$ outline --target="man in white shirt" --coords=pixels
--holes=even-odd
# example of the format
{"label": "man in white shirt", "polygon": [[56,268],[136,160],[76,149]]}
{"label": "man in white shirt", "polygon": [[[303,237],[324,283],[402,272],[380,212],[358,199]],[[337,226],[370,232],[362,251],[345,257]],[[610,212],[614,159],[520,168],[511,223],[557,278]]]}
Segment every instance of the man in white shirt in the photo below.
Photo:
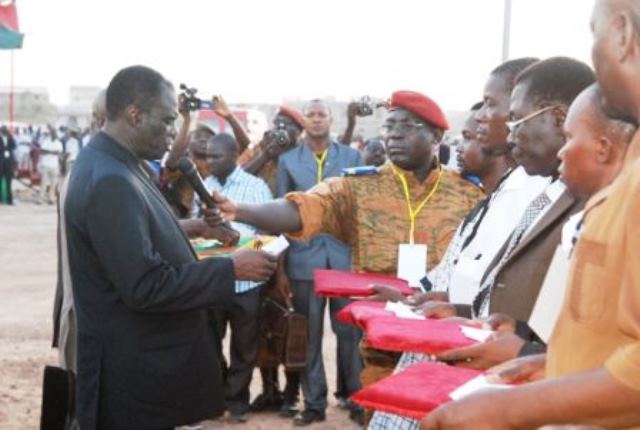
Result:
{"label": "man in white shirt", "polygon": [[66,174],[69,172],[79,153],[81,148],[81,144],[79,138],[79,128],[69,128],[69,135],[67,140],[65,144],[65,148]]}
{"label": "man in white shirt", "polygon": [[[249,406],[249,385],[257,355],[259,330],[258,325],[258,317],[260,302],[259,288],[260,284],[248,281],[237,281],[232,306],[225,309],[217,309],[211,312],[220,340],[224,339],[227,323],[231,327],[230,361],[226,374],[225,388],[226,392],[226,403],[232,422],[245,422]],[[267,184],[263,180],[244,171],[237,163],[239,148],[234,138],[230,134],[222,133],[214,136],[207,142],[206,149],[207,161],[212,175],[205,179],[205,185],[210,192],[215,191],[235,201],[246,203],[264,203],[274,198]],[[258,231],[252,226],[232,221],[232,226],[243,236],[254,236]]]}
{"label": "man in white shirt", "polygon": [[60,177],[60,157],[63,152],[63,144],[57,137],[54,130],[44,129],[40,139],[40,147],[39,168],[41,176],[40,193],[40,200],[49,204],[53,204],[55,200]]}

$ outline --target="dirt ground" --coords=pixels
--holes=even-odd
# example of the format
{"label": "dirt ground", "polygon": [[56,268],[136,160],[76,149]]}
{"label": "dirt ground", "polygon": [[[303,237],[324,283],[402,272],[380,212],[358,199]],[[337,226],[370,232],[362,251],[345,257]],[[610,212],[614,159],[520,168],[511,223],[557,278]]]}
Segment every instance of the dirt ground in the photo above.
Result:
{"label": "dirt ground", "polygon": [[[0,430],[35,429],[39,427],[42,375],[44,365],[57,363],[57,352],[50,347],[52,330],[52,307],[56,275],[56,220],[55,207],[35,204],[35,193],[18,183],[15,187],[17,201],[15,206],[0,206],[0,259],[2,266],[0,273]],[[223,419],[205,424],[205,429],[228,429],[233,428],[260,429],[293,428],[291,421],[271,414],[252,414],[246,424],[230,424]],[[330,397],[330,406],[327,411],[327,421],[311,426],[311,428],[337,429],[346,430],[359,428],[347,418],[347,413],[335,407],[335,401]],[[331,334],[325,334],[324,348],[326,358],[325,362],[330,391],[335,389],[335,337]],[[252,397],[260,392],[259,376],[256,371],[251,387]],[[325,333],[332,333],[328,327]]]}

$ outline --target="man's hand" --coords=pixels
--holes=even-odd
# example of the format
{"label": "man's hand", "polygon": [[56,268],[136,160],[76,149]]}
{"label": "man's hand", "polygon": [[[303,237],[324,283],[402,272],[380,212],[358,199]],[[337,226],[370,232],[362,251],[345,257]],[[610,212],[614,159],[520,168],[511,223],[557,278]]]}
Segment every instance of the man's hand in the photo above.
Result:
{"label": "man's hand", "polygon": [[456,316],[456,310],[453,304],[443,302],[433,301],[428,301],[415,308],[416,312],[423,315],[428,318],[446,318]]}
{"label": "man's hand", "polygon": [[273,274],[277,268],[277,257],[260,250],[242,249],[233,253],[231,257],[233,261],[236,280],[243,280],[261,282],[266,282]]}
{"label": "man's hand", "polygon": [[212,101],[215,107],[214,112],[226,120],[230,118],[232,114],[225,101],[220,94],[213,97]]}
{"label": "man's hand", "polygon": [[512,359],[516,358],[525,341],[513,333],[497,333],[484,342],[472,346],[449,350],[435,355],[438,360],[451,363],[456,366],[481,370],[487,369]]}
{"label": "man's hand", "polygon": [[378,301],[405,302],[406,297],[396,289],[392,287],[385,285],[379,284],[370,285],[375,293],[371,296],[363,298],[365,299],[363,300]]}
{"label": "man's hand", "polygon": [[201,215],[207,227],[211,229],[218,227],[225,223],[225,219],[224,219],[222,214],[218,208],[209,208],[205,207],[201,209]]}
{"label": "man's hand", "polygon": [[237,216],[237,207],[235,203],[227,198],[223,196],[219,193],[215,191],[212,193],[212,197],[215,202],[220,213],[222,217],[223,221],[234,221]]}
{"label": "man's hand", "polygon": [[407,298],[407,304],[418,307],[429,301],[440,302],[449,302],[448,293],[444,292],[436,291],[432,291],[428,292],[420,293],[414,295]]}
{"label": "man's hand", "polygon": [[349,122],[355,122],[358,115],[359,109],[359,103],[354,101],[349,103],[347,109],[347,118]]}
{"label": "man's hand", "polygon": [[513,384],[517,383],[538,381],[545,377],[546,358],[546,354],[537,354],[529,356],[517,358],[506,362],[491,368],[488,372],[488,379],[495,383]]}
{"label": "man's hand", "polygon": [[485,328],[491,330],[501,332],[507,332],[514,333],[516,329],[516,320],[513,318],[505,314],[496,313],[489,316],[484,322]]}
{"label": "man's hand", "polygon": [[505,409],[509,407],[509,402],[497,399],[506,392],[501,390],[486,390],[457,401],[448,403],[431,412],[421,421],[421,430],[515,430],[516,426],[509,423],[509,415]]}
{"label": "man's hand", "polygon": [[191,120],[191,117],[187,102],[187,98],[184,94],[180,94],[178,98],[178,111],[182,118],[184,123],[189,124]]}

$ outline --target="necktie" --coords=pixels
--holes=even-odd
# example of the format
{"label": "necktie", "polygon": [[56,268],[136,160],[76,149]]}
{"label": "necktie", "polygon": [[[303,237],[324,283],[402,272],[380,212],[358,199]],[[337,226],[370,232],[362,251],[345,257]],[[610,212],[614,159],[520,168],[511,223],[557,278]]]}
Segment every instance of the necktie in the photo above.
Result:
{"label": "necktie", "polygon": [[495,282],[496,277],[506,262],[513,251],[520,242],[524,234],[542,211],[551,201],[544,190],[529,205],[526,209],[521,219],[511,235],[507,246],[501,258],[491,271],[473,302],[473,309],[475,316],[481,316],[488,310],[490,292]]}

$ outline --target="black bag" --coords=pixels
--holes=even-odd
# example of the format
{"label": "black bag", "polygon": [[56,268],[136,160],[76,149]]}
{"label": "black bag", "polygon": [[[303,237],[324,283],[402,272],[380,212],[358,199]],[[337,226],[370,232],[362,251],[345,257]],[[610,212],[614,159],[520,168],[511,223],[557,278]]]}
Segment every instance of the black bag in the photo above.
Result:
{"label": "black bag", "polygon": [[68,427],[70,419],[74,414],[75,386],[75,378],[73,373],[58,367],[46,366],[44,370],[40,430],[63,430]]}

